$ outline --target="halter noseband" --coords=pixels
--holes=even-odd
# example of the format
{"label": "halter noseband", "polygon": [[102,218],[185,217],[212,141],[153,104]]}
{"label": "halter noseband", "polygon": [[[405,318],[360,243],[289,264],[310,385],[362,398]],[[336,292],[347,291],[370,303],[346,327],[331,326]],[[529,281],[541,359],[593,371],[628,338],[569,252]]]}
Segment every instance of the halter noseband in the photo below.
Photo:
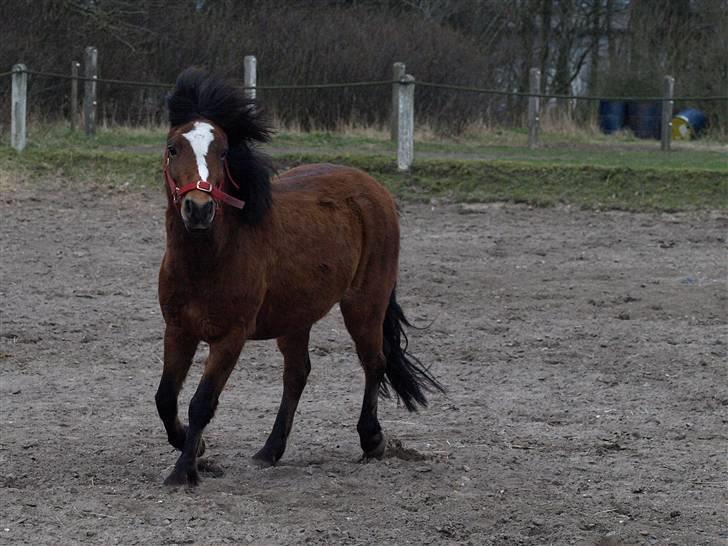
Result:
{"label": "halter noseband", "polygon": [[[215,202],[221,201],[237,209],[243,209],[245,202],[226,193],[206,180],[201,179],[184,185],[180,187],[172,177],[169,171],[169,155],[165,152],[164,165],[163,170],[166,182],[170,190],[174,203],[177,204],[182,198],[186,194],[194,190],[198,190],[210,194],[212,198]],[[239,190],[239,184],[235,181],[230,172],[227,160],[224,160],[224,166],[225,176],[228,178],[235,188]]]}

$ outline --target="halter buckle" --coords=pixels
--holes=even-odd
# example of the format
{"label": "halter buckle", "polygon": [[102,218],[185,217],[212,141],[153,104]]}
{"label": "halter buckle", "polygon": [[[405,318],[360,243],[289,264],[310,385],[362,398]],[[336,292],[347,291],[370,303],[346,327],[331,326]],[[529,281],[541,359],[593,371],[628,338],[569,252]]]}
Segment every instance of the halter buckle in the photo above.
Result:
{"label": "halter buckle", "polygon": [[196,183],[196,189],[204,192],[211,193],[212,193],[213,188],[212,184],[206,181],[202,180],[198,180]]}

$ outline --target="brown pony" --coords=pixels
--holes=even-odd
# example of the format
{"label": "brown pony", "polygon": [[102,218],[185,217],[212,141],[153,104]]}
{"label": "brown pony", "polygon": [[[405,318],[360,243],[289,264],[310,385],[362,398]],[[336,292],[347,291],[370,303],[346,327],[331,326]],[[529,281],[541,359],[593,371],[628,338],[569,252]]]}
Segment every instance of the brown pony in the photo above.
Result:
{"label": "brown pony", "polygon": [[[255,142],[267,142],[269,135],[252,103],[239,90],[197,68],[182,71],[168,100],[170,124],[164,170],[169,203],[166,214],[167,245],[159,276],[159,301],[165,321],[163,372],[155,401],[170,443],[182,452],[166,484],[198,484],[197,459],[206,449],[201,433],[213,416],[221,393],[247,339],[276,339],[284,360],[282,400],[271,434],[254,458],[262,465],[274,465],[283,455],[295,412],[310,370],[308,349],[310,329],[338,302],[365,373],[364,399],[357,427],[365,457],[382,457],[386,442],[377,418],[378,394],[388,396],[390,386],[409,411],[428,404],[423,391],[444,389],[417,360],[406,353],[405,318],[394,296],[398,272],[399,232],[397,210],[389,193],[364,172],[351,168],[326,164],[300,166],[274,178],[268,162],[254,149]],[[200,340],[209,343],[209,353],[198,388],[189,404],[189,426],[182,426],[177,414],[177,400]]]}

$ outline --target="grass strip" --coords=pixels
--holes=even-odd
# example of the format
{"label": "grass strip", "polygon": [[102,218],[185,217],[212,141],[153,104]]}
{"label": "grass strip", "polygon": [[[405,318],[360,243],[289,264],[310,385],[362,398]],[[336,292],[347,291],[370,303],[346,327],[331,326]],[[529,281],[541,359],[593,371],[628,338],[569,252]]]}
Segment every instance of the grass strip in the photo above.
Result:
{"label": "grass strip", "polygon": [[[366,171],[379,180],[401,199],[427,201],[433,198],[453,202],[488,202],[501,201],[543,206],[569,205],[592,210],[614,209],[632,211],[674,211],[728,209],[728,171],[687,168],[666,168],[559,164],[496,160],[418,159],[410,174],[398,172],[392,158],[388,156],[313,152],[293,153],[276,153],[274,159],[280,170],[303,163],[324,162],[350,165]],[[50,179],[62,179],[72,184],[93,185],[114,189],[162,187],[161,168],[161,154],[107,149],[55,146],[50,148],[32,147],[20,154],[7,147],[0,148],[0,189],[9,184],[33,184]]]}

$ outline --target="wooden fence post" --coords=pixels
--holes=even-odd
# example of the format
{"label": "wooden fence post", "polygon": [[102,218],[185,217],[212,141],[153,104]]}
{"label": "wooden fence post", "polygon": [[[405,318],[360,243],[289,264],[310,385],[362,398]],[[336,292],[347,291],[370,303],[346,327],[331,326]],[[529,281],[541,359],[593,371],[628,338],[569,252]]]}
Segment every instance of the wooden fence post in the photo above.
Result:
{"label": "wooden fence post", "polygon": [[257,93],[257,61],[256,57],[252,55],[244,56],[244,86],[246,87],[245,92],[246,96],[251,99],[256,99]]}
{"label": "wooden fence post", "polygon": [[23,64],[15,64],[12,69],[11,98],[11,146],[19,152],[25,148],[27,141],[27,130],[26,126],[27,114],[27,77],[26,66]]}
{"label": "wooden fence post", "polygon": [[674,78],[671,76],[665,76],[663,84],[663,95],[664,99],[662,103],[661,128],[661,151],[670,151],[672,134],[672,121],[674,100],[672,100],[674,88]]}
{"label": "wooden fence post", "polygon": [[393,64],[393,69],[392,100],[390,120],[390,137],[393,142],[397,142],[397,129],[399,121],[399,88],[400,86],[398,82],[404,78],[406,73],[405,63],[397,62]]}
{"label": "wooden fence post", "polygon": [[96,111],[97,103],[96,97],[97,87],[96,83],[98,66],[97,67],[98,53],[95,47],[90,46],[85,49],[84,70],[84,75],[87,79],[84,83],[84,99],[83,110],[85,135],[90,136],[95,134]]}
{"label": "wooden fence post", "polygon": [[409,171],[413,162],[414,150],[414,93],[415,87],[413,75],[405,75],[402,79],[403,83],[398,85],[398,121],[397,132],[398,138],[397,143],[397,166],[399,171]]}
{"label": "wooden fence post", "polygon": [[[528,147],[535,150],[539,145],[540,115],[540,97],[534,96],[529,96],[528,103]],[[529,94],[535,95],[540,93],[540,69],[532,68],[529,75]]]}
{"label": "wooden fence post", "polygon": [[78,80],[80,65],[79,61],[72,61],[71,66],[71,84],[70,107],[69,111],[70,119],[70,125],[71,131],[75,131],[78,115]]}

